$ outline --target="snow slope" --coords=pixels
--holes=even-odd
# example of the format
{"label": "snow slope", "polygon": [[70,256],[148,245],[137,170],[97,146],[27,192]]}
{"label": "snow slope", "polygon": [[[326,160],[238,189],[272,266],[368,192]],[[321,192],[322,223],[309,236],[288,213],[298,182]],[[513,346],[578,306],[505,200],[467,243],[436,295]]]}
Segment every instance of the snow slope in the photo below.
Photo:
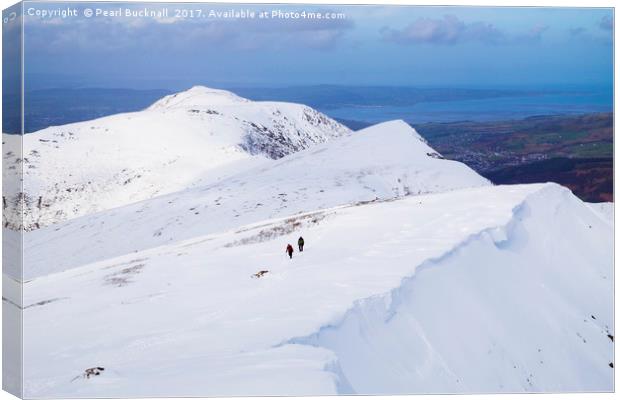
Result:
{"label": "snow slope", "polygon": [[[226,231],[199,236],[34,279],[24,285],[25,396],[34,397],[185,396],[366,393],[394,393],[566,391],[613,391],[613,344],[607,335],[613,335],[613,225],[559,185],[542,185],[490,186],[312,211],[292,217],[272,219]],[[289,260],[284,253],[285,243],[293,243],[301,233],[306,238],[306,250]],[[86,380],[80,375],[87,367],[105,367],[103,374]],[[250,277],[261,269],[270,271],[260,278]]]}
{"label": "snow slope", "polygon": [[228,176],[213,184],[194,188],[107,211],[85,216],[30,232],[25,243],[26,254],[24,275],[27,279],[108,258],[215,232],[221,232],[262,220],[346,204],[396,198],[411,195],[488,185],[488,181],[461,163],[442,159],[409,125],[402,121],[392,121],[368,128],[284,157],[279,160],[266,162],[252,169]]}
{"label": "snow slope", "polygon": [[[300,105],[249,101],[228,92],[198,87],[163,99],[144,111],[43,130],[26,136],[24,161],[5,153],[5,162],[24,167],[27,181],[22,202],[8,201],[26,208],[23,300],[18,282],[9,280],[3,307],[23,311],[25,398],[265,395],[613,391],[613,205],[584,204],[567,189],[554,184],[494,186],[465,165],[443,159],[403,120],[384,123],[354,133],[315,111]],[[289,260],[283,250],[303,234],[307,249]],[[101,366],[98,376],[85,377],[85,370]]]}
{"label": "snow slope", "polygon": [[[4,179],[10,179],[21,163],[25,177],[24,197],[14,195],[6,201],[12,208],[24,206],[24,229],[31,230],[87,214],[120,206],[217,180],[231,169],[235,171],[252,166],[264,159],[276,159],[351,132],[347,128],[313,109],[303,105],[273,102],[253,102],[239,97],[229,92],[197,86],[187,91],[166,97],[144,111],[111,116],[89,121],[49,128],[23,136],[23,158],[14,152],[3,153],[5,164],[14,165],[15,169],[6,169]],[[5,222],[16,229],[20,224],[19,218]],[[16,136],[4,135],[4,140],[16,140]]]}
{"label": "snow slope", "polygon": [[591,207],[594,211],[598,213],[604,218],[613,223],[614,215],[614,202],[600,202],[598,203],[587,203],[589,207]]}

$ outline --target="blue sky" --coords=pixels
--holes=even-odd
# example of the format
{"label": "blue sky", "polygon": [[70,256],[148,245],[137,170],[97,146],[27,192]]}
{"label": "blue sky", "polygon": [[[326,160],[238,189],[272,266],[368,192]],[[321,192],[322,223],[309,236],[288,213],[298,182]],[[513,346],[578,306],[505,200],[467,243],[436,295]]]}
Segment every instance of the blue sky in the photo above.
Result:
{"label": "blue sky", "polygon": [[608,9],[356,6],[268,5],[263,6],[203,5],[168,5],[170,15],[177,8],[211,10],[250,9],[258,12],[275,10],[345,13],[345,19],[317,20],[180,18],[83,17],[84,8],[160,10],[161,4],[81,3],[25,3],[25,11],[76,8],[79,16],[45,18],[35,15],[25,16],[25,43],[26,83],[29,88],[71,86],[180,89],[197,84],[220,86],[276,86],[321,84],[485,87],[508,86],[527,87],[583,85],[611,85],[613,77],[613,11]]}

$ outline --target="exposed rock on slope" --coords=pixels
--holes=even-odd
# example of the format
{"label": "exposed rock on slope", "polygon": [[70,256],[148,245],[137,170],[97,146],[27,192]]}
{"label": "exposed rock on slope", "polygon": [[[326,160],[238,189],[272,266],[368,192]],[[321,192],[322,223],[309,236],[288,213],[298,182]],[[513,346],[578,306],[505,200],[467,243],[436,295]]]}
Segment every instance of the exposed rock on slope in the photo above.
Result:
{"label": "exposed rock on slope", "polygon": [[[311,108],[296,104],[273,102],[254,102],[239,97],[229,92],[201,87],[194,87],[188,91],[165,97],[146,110],[134,113],[116,115],[90,121],[49,128],[23,136],[24,155],[4,154],[5,162],[15,168],[5,170],[5,180],[19,168],[24,168],[24,191],[5,199],[8,207],[24,208],[24,229],[31,230],[83,215],[120,206],[214,181],[226,173],[226,169],[233,164],[236,171],[265,159],[276,159],[348,133],[349,129]],[[20,226],[19,218],[3,221],[14,229]],[[5,140],[19,140],[17,136],[5,135]]]}

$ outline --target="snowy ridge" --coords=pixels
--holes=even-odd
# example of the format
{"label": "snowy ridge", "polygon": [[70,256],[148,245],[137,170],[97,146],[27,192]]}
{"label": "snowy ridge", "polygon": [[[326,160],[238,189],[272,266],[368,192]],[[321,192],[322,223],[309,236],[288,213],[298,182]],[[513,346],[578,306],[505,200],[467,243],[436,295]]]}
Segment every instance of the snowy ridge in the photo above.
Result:
{"label": "snowy ridge", "polygon": [[[111,116],[89,121],[48,128],[23,136],[23,159],[10,150],[3,155],[6,166],[4,180],[16,179],[18,166],[24,169],[24,193],[13,193],[4,199],[11,212],[7,213],[5,224],[16,229],[22,224],[15,210],[24,209],[24,230],[33,230],[77,217],[137,202],[157,196],[211,183],[228,174],[250,168],[262,162],[278,158],[350,133],[349,129],[315,110],[303,105],[274,102],[253,102],[228,92],[201,87],[195,87],[187,91],[166,97],[144,111]],[[4,134],[4,141],[21,139]]]}
{"label": "snowy ridge", "polygon": [[[565,189],[555,185],[520,185],[468,189],[314,212],[304,216],[274,220],[213,236],[167,245],[43,277],[27,282],[24,319],[27,347],[26,393],[31,396],[164,395],[296,394],[612,390],[613,370],[607,365],[613,356],[612,284],[612,227]],[[308,240],[308,251],[285,260],[281,245],[294,241],[301,231]],[[102,379],[68,382],[79,370],[96,363],[107,367]],[[123,327],[101,341],[99,330],[110,325]],[[75,320],[81,321],[68,336],[64,326]],[[262,268],[271,272],[255,280],[250,276]],[[56,318],[55,326],[45,324],[51,314]],[[51,364],[62,366],[54,372],[44,366]],[[43,332],[52,340],[35,340]],[[138,317],[157,314],[157,319]],[[561,234],[564,241],[551,240]]]}
{"label": "snowy ridge", "polygon": [[[158,197],[128,206],[86,216],[61,223],[32,232],[26,245],[26,263],[29,267],[25,274],[27,279],[96,261],[212,233],[221,232],[260,221],[336,206],[473,187],[490,185],[488,181],[463,164],[443,159],[419,137],[413,128],[400,120],[377,125],[333,140],[229,176],[216,183]],[[48,262],[51,256],[57,261],[53,265]]]}
{"label": "snowy ridge", "polygon": [[[549,185],[530,195],[513,209],[513,216],[504,227],[490,227],[472,235],[438,257],[425,261],[396,288],[383,295],[357,300],[341,319],[321,327],[311,335],[286,341],[283,345],[306,345],[332,351],[337,362],[337,379],[346,387],[337,394],[368,394],[542,392],[613,391],[613,370],[610,366],[613,352],[613,256],[610,236],[605,250],[596,254],[600,245],[590,242],[586,248],[598,256],[595,260],[586,260],[581,249],[577,250],[552,242],[553,249],[545,248],[550,242],[530,243],[545,238],[540,235],[561,235],[574,230],[540,228],[538,222],[551,214],[573,217],[576,210],[579,222],[564,224],[580,232],[576,236],[582,239],[591,236],[589,230],[605,231],[606,227],[567,189],[554,185]],[[570,278],[557,283],[554,269],[546,260],[550,249],[554,255],[565,251],[560,264]],[[540,310],[538,301],[557,296],[551,309]],[[469,357],[458,360],[464,348],[469,348]],[[578,349],[578,354],[566,354],[567,347]],[[510,297],[510,312],[506,313],[506,297]],[[527,303],[524,293],[536,299]],[[498,319],[492,321],[485,319],[492,315]],[[497,288],[483,288],[490,283]],[[566,298],[566,292],[577,294]],[[467,301],[462,305],[464,291]]]}

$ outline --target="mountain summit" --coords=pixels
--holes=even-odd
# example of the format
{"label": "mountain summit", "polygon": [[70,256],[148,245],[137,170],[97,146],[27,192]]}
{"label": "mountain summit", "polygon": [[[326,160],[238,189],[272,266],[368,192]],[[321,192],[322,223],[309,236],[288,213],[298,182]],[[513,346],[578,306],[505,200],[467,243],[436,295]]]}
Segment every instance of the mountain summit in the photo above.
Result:
{"label": "mountain summit", "polygon": [[250,100],[243,98],[229,91],[210,88],[203,86],[195,86],[190,89],[182,92],[166,96],[156,102],[147,109],[152,110],[160,110],[178,108],[195,108],[199,109],[205,107],[211,106],[232,105],[252,102]]}
{"label": "mountain summit", "polygon": [[[21,163],[25,182],[24,193],[8,193],[7,204],[17,210],[23,206],[25,229],[30,230],[79,216],[120,206],[199,185],[205,185],[226,175],[228,169],[236,171],[265,160],[279,158],[350,133],[349,129],[316,110],[303,105],[278,102],[253,102],[226,91],[197,86],[186,91],[165,97],[144,111],[115,115],[89,121],[48,128],[23,136],[24,158],[12,152],[4,155],[5,162],[16,167],[5,169],[5,179],[13,179]],[[17,227],[22,223],[9,217],[9,226]],[[18,140],[23,138],[5,135],[5,141]]]}

